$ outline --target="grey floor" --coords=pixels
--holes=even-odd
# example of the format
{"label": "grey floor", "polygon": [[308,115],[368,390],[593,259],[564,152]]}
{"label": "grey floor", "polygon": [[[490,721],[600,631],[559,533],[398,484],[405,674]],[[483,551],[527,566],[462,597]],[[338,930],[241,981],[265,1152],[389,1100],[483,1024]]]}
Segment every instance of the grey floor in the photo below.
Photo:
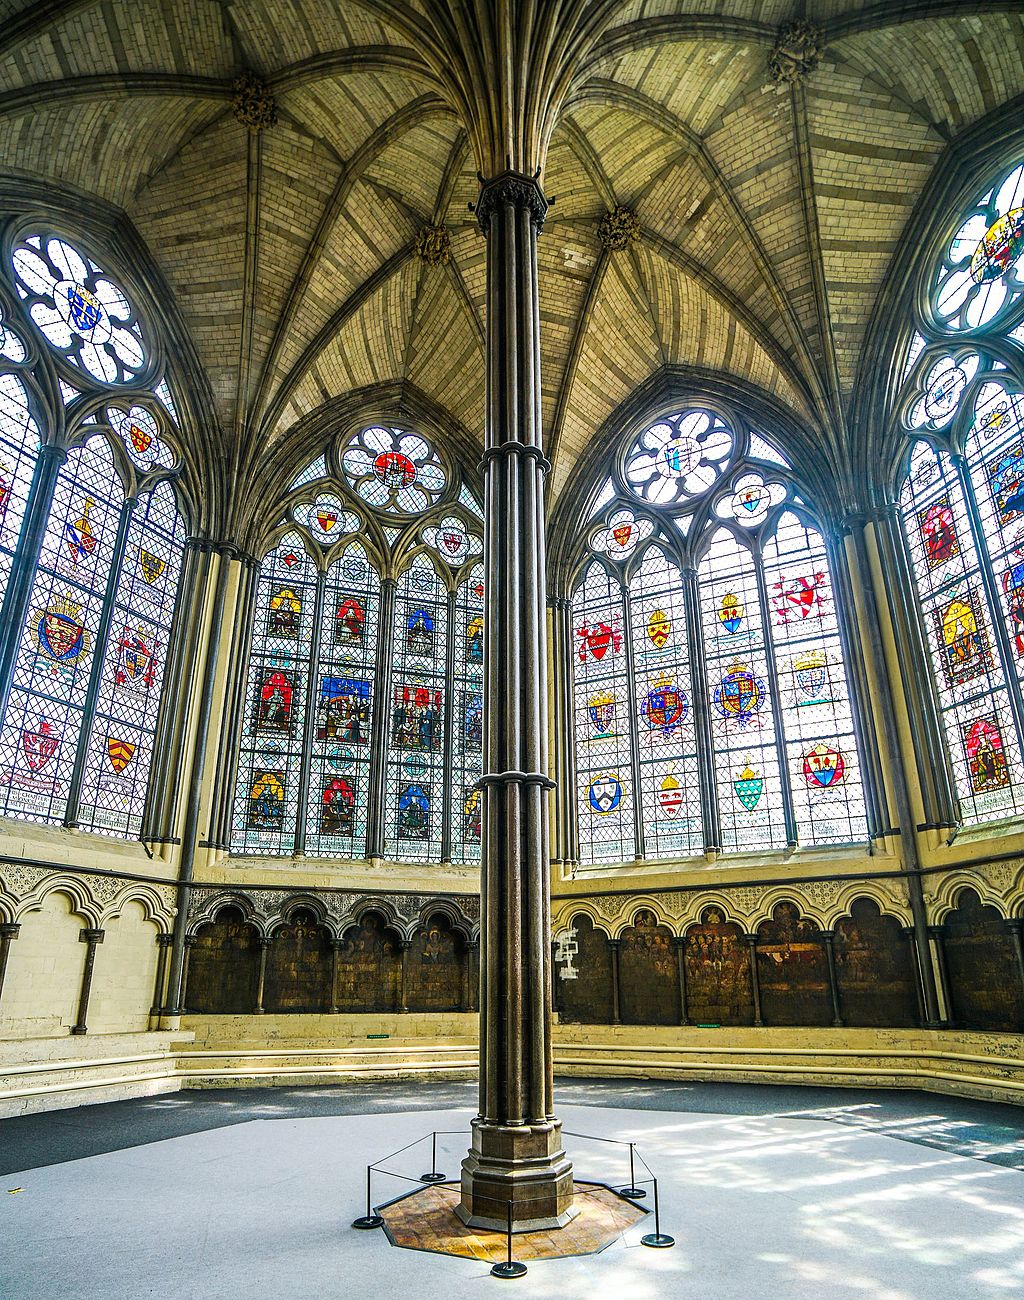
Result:
{"label": "grey floor", "polygon": [[[571,1300],[616,1291],[632,1300],[693,1294],[704,1300],[759,1294],[796,1300],[954,1300],[1024,1295],[1024,1110],[913,1093],[573,1079],[560,1082],[558,1109],[571,1133],[635,1140],[660,1179],[664,1225],[678,1240],[672,1251],[647,1251],[635,1229],[598,1256],[535,1263],[515,1286],[521,1294]],[[0,1121],[0,1297],[4,1300],[143,1297],[474,1296],[500,1286],[478,1262],[394,1249],[379,1232],[357,1233],[348,1224],[363,1206],[366,1164],[438,1128],[441,1168],[456,1175],[476,1094],[471,1085],[399,1084],[312,1088],[193,1092]],[[626,1172],[620,1147],[574,1137],[566,1139],[579,1175],[618,1184]],[[430,1161],[423,1143],[387,1162],[374,1181],[375,1204],[403,1192]]]}

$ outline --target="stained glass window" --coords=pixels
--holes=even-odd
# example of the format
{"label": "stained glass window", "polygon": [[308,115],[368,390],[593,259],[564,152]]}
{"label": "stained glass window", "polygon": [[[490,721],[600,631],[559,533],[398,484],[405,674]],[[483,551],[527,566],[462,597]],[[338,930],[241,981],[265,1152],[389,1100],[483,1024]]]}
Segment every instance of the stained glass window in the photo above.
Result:
{"label": "stained glass window", "polygon": [[684,856],[703,851],[703,835],[696,738],[684,596],[681,575],[659,546],[650,546],[630,582],[630,616],[634,666],[635,705],[639,712],[638,753],[646,857]]}
{"label": "stained glass window", "polygon": [[574,633],[574,716],[577,762],[577,806],[579,810],[581,855],[589,861],[618,861],[636,856],[630,715],[633,704],[628,672],[623,594],[620,582],[601,563],[592,562],[574,596],[571,610]]}
{"label": "stained glass window", "polygon": [[437,501],[447,482],[445,469],[437,453],[422,435],[398,429],[375,426],[363,429],[352,438],[342,453],[342,466],[348,482],[361,499],[371,506],[387,511],[412,515],[421,513]]}
{"label": "stained glass window", "polygon": [[141,496],[130,516],[98,687],[97,703],[87,745],[79,821],[82,828],[138,837],[149,780],[156,725],[186,534],[170,484],[165,481]]}
{"label": "stained glass window", "polygon": [[254,629],[242,723],[242,739],[234,811],[232,845],[237,851],[253,854],[291,853],[295,844],[303,753],[303,739],[317,588],[316,568],[297,533],[288,533],[264,559],[258,578]]}
{"label": "stained glass window", "polygon": [[380,581],[362,546],[353,543],[328,570],[320,619],[317,667],[313,682],[314,695],[306,842],[306,853],[312,856],[359,857],[365,852],[370,768],[371,724],[377,706],[375,680],[380,598]]}
{"label": "stained glass window", "polygon": [[836,600],[823,537],[789,511],[780,517],[764,548],[764,570],[784,731],[786,759],[790,778],[799,843],[818,845],[864,840],[867,831],[851,700],[843,658]]}
{"label": "stained glass window", "polygon": [[[604,503],[582,539],[588,553],[614,560],[614,571],[596,560],[585,563],[573,597],[573,695],[580,857],[583,862],[684,858],[707,850],[748,853],[866,841],[868,828],[838,610],[823,535],[793,510],[800,497],[786,457],[738,416],[697,407],[660,418],[625,449],[616,490],[603,492]],[[633,814],[634,783],[639,785],[640,815]],[[645,503],[642,511],[627,504],[630,494]]]}
{"label": "stained glass window", "polygon": [[[40,441],[39,426],[31,411],[27,389],[17,373],[0,373],[0,588],[6,590],[14,554],[20,534]],[[17,337],[5,330],[8,339]]]}
{"label": "stained glass window", "polygon": [[484,575],[482,565],[478,565],[457,590],[455,603],[454,656],[455,715],[453,731],[452,792],[452,856],[454,861],[476,861],[480,859],[482,799],[477,783],[482,773],[483,725],[484,598]]}
{"label": "stained glass window", "polygon": [[387,857],[412,860],[440,861],[445,774],[443,739],[449,686],[446,675],[448,607],[446,589],[437,570],[426,556],[418,555],[400,578],[396,593],[393,639],[394,664],[389,693],[387,784],[385,807],[385,852]]}
{"label": "stained glass window", "polygon": [[1007,339],[1019,336],[1024,296],[1024,165],[1015,165],[972,202],[933,272],[926,304],[903,366],[905,385],[897,403],[905,429],[915,436],[900,500],[903,527],[920,605],[920,618],[962,817],[968,824],[1019,814],[1024,806],[1022,667],[1024,663],[1024,402],[1020,396],[1024,367]]}

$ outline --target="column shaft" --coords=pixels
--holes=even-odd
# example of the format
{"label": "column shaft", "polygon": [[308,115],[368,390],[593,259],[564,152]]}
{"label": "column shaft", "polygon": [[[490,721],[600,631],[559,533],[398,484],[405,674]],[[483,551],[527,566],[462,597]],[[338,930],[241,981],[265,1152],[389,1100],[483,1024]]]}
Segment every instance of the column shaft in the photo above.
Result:
{"label": "column shaft", "polygon": [[104,933],[102,929],[87,928],[80,931],[80,941],[88,944],[80,991],[76,1023],[70,1033],[78,1036],[84,1035],[88,1032],[87,1027],[88,1008],[94,971],[97,946],[103,941]]}

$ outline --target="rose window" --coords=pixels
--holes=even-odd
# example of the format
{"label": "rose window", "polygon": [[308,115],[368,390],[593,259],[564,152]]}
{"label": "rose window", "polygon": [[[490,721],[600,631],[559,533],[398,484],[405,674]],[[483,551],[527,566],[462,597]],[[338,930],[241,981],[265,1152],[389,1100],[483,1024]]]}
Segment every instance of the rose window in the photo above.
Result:
{"label": "rose window", "polygon": [[348,481],[356,493],[370,505],[385,510],[411,514],[421,513],[435,502],[446,485],[446,474],[439,457],[426,440],[420,436],[400,430],[373,426],[363,430],[352,438],[342,456],[342,465]]}
{"label": "rose window", "polygon": [[626,455],[625,477],[632,491],[647,502],[669,505],[702,495],[718,480],[733,450],[734,438],[731,430],[719,416],[707,411],[691,410],[658,421],[642,433]]}

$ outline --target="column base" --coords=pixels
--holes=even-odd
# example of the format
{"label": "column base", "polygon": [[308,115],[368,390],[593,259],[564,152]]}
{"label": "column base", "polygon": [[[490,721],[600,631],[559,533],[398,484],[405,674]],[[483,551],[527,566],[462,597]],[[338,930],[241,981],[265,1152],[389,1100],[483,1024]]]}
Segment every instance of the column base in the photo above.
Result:
{"label": "column base", "polygon": [[501,1231],[508,1229],[508,1203],[512,1202],[512,1225],[514,1233],[563,1228],[579,1211],[573,1204],[573,1168],[561,1145],[561,1122],[516,1126],[473,1120],[473,1145],[462,1165],[462,1198],[454,1213],[469,1227]]}

